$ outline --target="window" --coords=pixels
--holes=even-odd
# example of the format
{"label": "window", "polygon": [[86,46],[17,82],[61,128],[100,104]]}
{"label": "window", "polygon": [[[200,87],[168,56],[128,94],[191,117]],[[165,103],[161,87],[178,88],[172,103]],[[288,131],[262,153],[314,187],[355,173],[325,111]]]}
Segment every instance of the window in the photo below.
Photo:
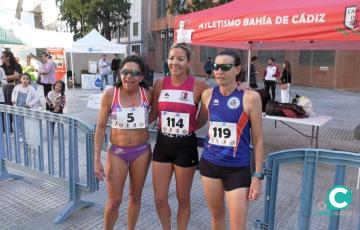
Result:
{"label": "window", "polygon": [[138,30],[138,22],[134,22],[133,25],[133,36],[138,36],[139,35]]}
{"label": "window", "polygon": [[299,64],[305,66],[315,65],[318,66],[333,66],[335,62],[335,51],[323,50],[316,51],[312,51],[308,50],[310,51],[300,51],[300,53]]}
{"label": "window", "polygon": [[148,35],[148,50],[151,51],[155,51],[155,45],[156,37],[156,33],[154,30],[152,33],[151,31]]}
{"label": "window", "polygon": [[200,52],[200,62],[204,63],[206,62],[208,57],[211,57],[212,58],[212,62],[214,62],[214,60],[217,54],[217,49],[212,47],[206,47],[202,46]]}
{"label": "window", "polygon": [[132,45],[131,48],[131,53],[133,54],[137,53],[135,54],[140,54],[140,45]]}
{"label": "window", "polygon": [[162,18],[166,17],[166,16],[167,0],[157,0],[157,18]]}
{"label": "window", "polygon": [[275,63],[283,63],[284,59],[284,51],[269,51],[265,50],[267,51],[259,51],[258,54],[259,59],[259,63],[263,64],[267,64],[267,62],[269,58],[273,58],[275,59]]}
{"label": "window", "polygon": [[120,27],[120,38],[123,38],[127,37],[127,26],[124,26]]}

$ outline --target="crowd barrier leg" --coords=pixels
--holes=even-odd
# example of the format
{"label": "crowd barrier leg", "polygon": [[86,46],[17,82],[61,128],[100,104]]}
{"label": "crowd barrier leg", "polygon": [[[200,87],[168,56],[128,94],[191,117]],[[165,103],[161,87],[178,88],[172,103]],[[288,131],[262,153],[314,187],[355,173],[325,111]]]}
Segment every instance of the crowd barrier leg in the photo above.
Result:
{"label": "crowd barrier leg", "polygon": [[[18,175],[9,173],[6,167],[5,162],[5,155],[4,157],[5,152],[4,133],[4,129],[2,120],[6,118],[3,117],[4,113],[0,113],[0,181],[12,179],[18,180],[16,179],[22,179],[23,177]],[[7,142],[9,139],[9,138],[5,138]]]}
{"label": "crowd barrier leg", "polygon": [[74,212],[81,208],[94,206],[94,202],[83,201],[80,197],[80,192],[77,187],[79,179],[78,151],[78,145],[76,141],[77,139],[77,130],[75,120],[69,118],[69,154],[70,152],[69,161],[69,202],[61,212],[54,218],[53,223],[58,224],[62,223]]}

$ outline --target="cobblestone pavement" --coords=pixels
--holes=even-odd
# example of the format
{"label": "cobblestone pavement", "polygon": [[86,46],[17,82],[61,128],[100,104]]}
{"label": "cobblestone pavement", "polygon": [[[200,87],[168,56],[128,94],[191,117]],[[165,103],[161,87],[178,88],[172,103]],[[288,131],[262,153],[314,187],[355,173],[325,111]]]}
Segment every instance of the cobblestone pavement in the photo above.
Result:
{"label": "cobblestone pavement", "polygon": [[[83,209],[71,216],[64,224],[58,225],[52,224],[53,218],[67,202],[67,192],[63,187],[25,174],[22,180],[11,180],[0,182],[0,229],[103,229],[103,210],[106,198],[106,189],[103,184],[98,192],[85,196],[84,200],[95,201],[95,206]],[[313,100],[317,114],[334,116],[333,120],[320,129],[319,148],[342,150],[360,152],[360,141],[354,140],[353,135],[353,129],[359,122],[360,107],[352,105],[359,99],[360,93],[292,86],[292,88],[297,94],[307,95]],[[280,172],[276,213],[276,229],[293,229],[297,224],[303,167],[302,164],[289,164],[282,166]],[[309,147],[310,141],[294,132],[287,127],[279,123],[274,130],[274,121],[264,120],[264,140],[266,153],[287,149]],[[330,165],[319,165],[317,169],[316,186],[311,229],[326,229],[329,221],[325,216],[317,215],[318,210],[317,203],[324,200],[326,191],[332,186],[335,168]],[[196,172],[191,195],[192,212],[188,229],[210,229],[210,216],[204,199],[202,186],[199,174]],[[138,222],[137,229],[161,229],[154,204],[150,169],[142,196],[142,207]],[[355,189],[357,169],[349,168],[346,175],[345,184],[353,190],[353,201],[351,205],[349,215],[341,217],[342,229],[355,229],[358,225],[360,209],[360,192]],[[97,110],[85,109],[81,106],[81,111],[75,109],[87,102],[88,95],[100,91],[84,91],[76,90],[76,104],[71,100],[72,91],[68,91],[68,113],[90,123],[96,123]],[[254,221],[263,217],[264,197],[249,204],[248,229],[254,229]],[[170,188],[169,199],[172,210],[172,220],[173,228],[176,229],[176,207],[177,207],[175,186],[173,178]],[[125,192],[117,224],[115,229],[126,229],[127,192]],[[302,131],[310,133],[311,128],[302,126],[295,126]],[[200,136],[204,134],[204,129],[199,132]],[[342,119],[345,113],[348,119]],[[152,145],[155,137],[151,137]]]}

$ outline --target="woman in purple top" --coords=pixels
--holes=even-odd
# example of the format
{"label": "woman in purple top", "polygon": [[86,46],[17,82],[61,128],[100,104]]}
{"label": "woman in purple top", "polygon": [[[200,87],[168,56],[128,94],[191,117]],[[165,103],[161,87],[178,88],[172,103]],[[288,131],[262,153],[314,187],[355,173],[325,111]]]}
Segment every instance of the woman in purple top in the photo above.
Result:
{"label": "woman in purple top", "polygon": [[[52,89],[52,86],[55,82],[56,81],[55,76],[55,64],[52,60],[50,55],[48,53],[44,53],[43,56],[43,64],[41,68],[39,70],[39,77],[41,77],[41,82],[43,86],[44,94],[44,96],[45,98]],[[48,110],[50,109],[47,104],[46,109]]]}

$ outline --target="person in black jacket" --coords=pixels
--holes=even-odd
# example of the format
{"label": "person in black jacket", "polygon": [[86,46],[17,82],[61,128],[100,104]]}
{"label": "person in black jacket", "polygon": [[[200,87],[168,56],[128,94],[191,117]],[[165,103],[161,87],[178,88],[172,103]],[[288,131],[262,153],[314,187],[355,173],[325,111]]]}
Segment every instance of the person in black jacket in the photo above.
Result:
{"label": "person in black jacket", "polygon": [[256,65],[255,67],[256,62],[258,59],[258,57],[257,56],[253,56],[251,59],[250,70],[250,80],[249,84],[252,89],[254,89],[258,88],[257,82],[256,79],[256,74],[260,73],[256,70]]}
{"label": "person in black jacket", "polygon": [[283,64],[283,71],[280,79],[281,85],[280,83],[281,95],[281,102],[284,103],[289,103],[290,95],[289,97],[289,92],[291,81],[291,67],[289,61],[284,61]]}
{"label": "person in black jacket", "polygon": [[111,64],[111,68],[113,72],[113,86],[115,86],[117,79],[117,75],[121,61],[121,60],[118,55],[119,54],[114,54],[114,59],[113,59]]}

